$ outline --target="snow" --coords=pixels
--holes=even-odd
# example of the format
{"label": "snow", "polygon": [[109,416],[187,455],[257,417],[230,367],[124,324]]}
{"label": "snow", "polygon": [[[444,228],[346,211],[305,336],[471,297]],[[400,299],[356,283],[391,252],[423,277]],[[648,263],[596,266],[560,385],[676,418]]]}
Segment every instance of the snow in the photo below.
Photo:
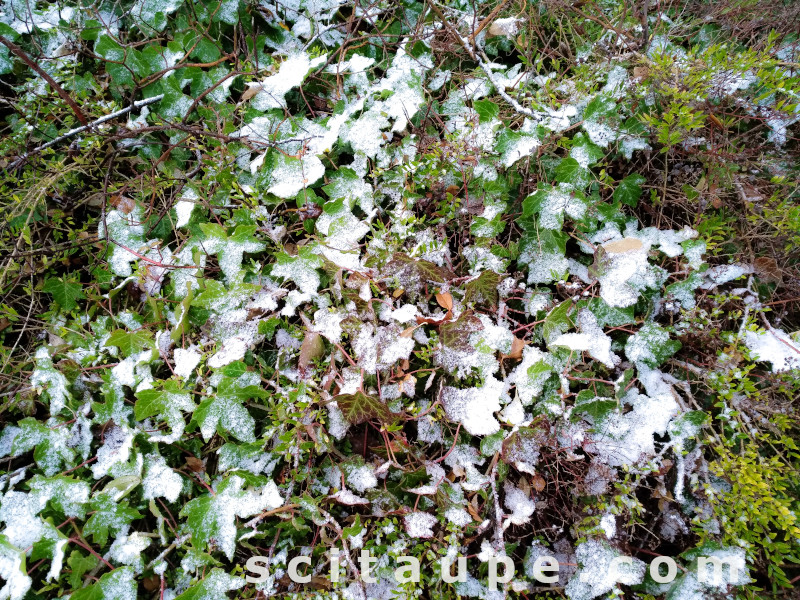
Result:
{"label": "snow", "polygon": [[175,502],[179,496],[183,483],[180,475],[171,469],[166,463],[164,458],[155,454],[150,454],[145,459],[145,470],[146,474],[142,482],[144,499],[152,499],[161,497],[165,498],[170,502]]}
{"label": "snow", "polygon": [[132,448],[134,435],[134,431],[125,425],[121,426],[114,425],[106,430],[104,436],[104,442],[97,452],[97,460],[91,467],[92,472],[95,479],[99,479],[108,474],[112,467],[117,464],[127,462],[130,456]]}
{"label": "snow", "polygon": [[108,552],[108,557],[120,564],[134,565],[141,561],[141,553],[151,545],[151,539],[139,532],[134,532],[129,535],[122,534],[117,537],[112,544]]}
{"label": "snow", "polygon": [[173,357],[175,365],[173,369],[176,375],[185,379],[191,377],[202,356],[196,346],[192,345],[187,349],[177,348],[174,350]]}
{"label": "snow", "polygon": [[362,465],[357,467],[342,466],[345,472],[345,479],[347,484],[359,493],[363,493],[368,489],[375,488],[378,484],[378,480],[372,467],[367,465]]}
{"label": "snow", "polygon": [[434,536],[433,528],[438,522],[435,516],[431,514],[417,511],[408,514],[403,517],[404,524],[406,532],[410,537],[418,539],[428,539]]}
{"label": "snow", "polygon": [[283,108],[285,104],[284,97],[289,91],[302,83],[309,71],[325,63],[326,56],[317,57],[313,59],[305,52],[289,55],[281,64],[277,72],[261,81],[258,85],[259,90],[251,100],[251,105],[254,109],[264,112],[274,108]]}
{"label": "snow", "polygon": [[597,318],[591,311],[583,309],[578,313],[578,323],[581,333],[573,333],[561,334],[550,342],[547,346],[565,346],[574,351],[586,351],[593,358],[599,361],[611,370],[621,361],[611,350],[612,339],[603,332],[602,328],[598,326]]}
{"label": "snow", "polygon": [[493,414],[501,409],[500,398],[505,386],[502,382],[493,377],[489,377],[480,388],[459,389],[448,386],[443,388],[441,398],[448,417],[453,421],[462,422],[465,430],[474,435],[490,435],[499,431],[500,426]]}
{"label": "snow", "polygon": [[459,507],[455,506],[446,510],[444,514],[445,518],[451,523],[461,528],[473,522],[473,520],[468,511]]}
{"label": "snow", "polygon": [[636,303],[639,295],[637,289],[641,287],[648,268],[647,255],[649,247],[636,238],[626,238],[613,242],[608,242],[602,246],[605,252],[597,278],[601,285],[600,295],[609,306],[616,307],[627,307]]}
{"label": "snow", "polygon": [[567,585],[565,591],[570,600],[589,600],[610,592],[616,588],[618,582],[628,585],[633,585],[641,583],[644,577],[646,565],[638,559],[630,558],[631,564],[618,562],[613,569],[612,560],[622,556],[606,543],[591,539],[577,546],[576,553],[577,560],[581,568],[577,575],[572,578]]}
{"label": "snow", "polygon": [[68,383],[66,378],[54,367],[48,351],[44,345],[36,350],[36,365],[30,378],[31,386],[36,389],[40,395],[45,389],[50,399],[50,414],[55,415],[59,413],[65,408],[67,401],[71,399],[71,395],[67,388]]}
{"label": "snow", "polygon": [[603,531],[607,539],[611,539],[615,536],[617,531],[616,522],[616,517],[612,514],[606,514],[601,517],[600,523],[600,527]]}
{"label": "snow", "polygon": [[512,484],[507,480],[504,485],[505,496],[504,500],[504,504],[511,514],[506,516],[506,520],[503,523],[503,529],[507,529],[511,525],[523,525],[529,522],[535,510],[536,506],[534,500],[527,494]]}
{"label": "snow", "polygon": [[772,363],[772,372],[778,372],[793,369],[800,369],[800,344],[780,329],[772,328],[766,331],[757,332],[745,331],[745,344],[749,349],[752,357],[757,360]]}
{"label": "snow", "polygon": [[31,578],[27,576],[24,561],[25,556],[23,552],[7,545],[0,537],[0,577],[7,582],[0,590],[0,598],[11,600],[22,600],[30,589],[32,584]]}

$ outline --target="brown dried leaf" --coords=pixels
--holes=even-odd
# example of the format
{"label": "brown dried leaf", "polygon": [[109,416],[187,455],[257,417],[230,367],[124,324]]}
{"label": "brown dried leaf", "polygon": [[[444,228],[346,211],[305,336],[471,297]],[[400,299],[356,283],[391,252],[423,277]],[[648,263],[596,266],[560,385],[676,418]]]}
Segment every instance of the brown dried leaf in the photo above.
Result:
{"label": "brown dried leaf", "polygon": [[194,472],[203,472],[205,468],[202,460],[192,456],[191,456],[186,459],[186,464],[189,469]]}
{"label": "brown dried leaf", "polygon": [[606,243],[602,246],[605,251],[609,253],[625,253],[631,251],[636,251],[641,249],[643,245],[641,240],[637,238],[627,237],[620,240],[611,241]]}
{"label": "brown dried leaf", "polygon": [[532,477],[531,482],[532,486],[537,492],[541,492],[545,489],[546,485],[544,478],[541,475],[537,474]]}
{"label": "brown dried leaf", "polygon": [[449,311],[453,309],[453,299],[451,293],[442,293],[440,294],[435,294],[435,298],[438,304],[443,308]]}
{"label": "brown dried leaf", "polygon": [[247,82],[247,89],[243,93],[241,99],[242,102],[246,101],[250,99],[263,89],[261,83],[255,82]]}
{"label": "brown dried leaf", "polygon": [[501,353],[501,359],[522,359],[522,352],[526,344],[526,342],[521,339],[514,337],[510,353],[506,355]]}
{"label": "brown dried leaf", "polygon": [[308,368],[312,361],[320,357],[324,352],[324,343],[319,333],[309,332],[306,336],[301,346],[298,364],[298,369],[301,375],[304,379],[308,377]]}

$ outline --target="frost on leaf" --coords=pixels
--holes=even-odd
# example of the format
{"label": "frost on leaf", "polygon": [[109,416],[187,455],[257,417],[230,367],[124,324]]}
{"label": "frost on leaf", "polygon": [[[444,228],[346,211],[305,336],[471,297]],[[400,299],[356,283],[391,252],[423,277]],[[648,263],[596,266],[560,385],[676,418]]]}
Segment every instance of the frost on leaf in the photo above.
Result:
{"label": "frost on leaf", "polygon": [[149,438],[151,442],[173,443],[179,439],[185,428],[183,412],[191,412],[196,408],[189,393],[181,388],[180,384],[174,380],[167,380],[157,387],[139,391],[136,395],[137,399],[134,409],[135,418],[140,421],[149,417],[158,416],[168,424],[171,429],[170,435],[154,434]]}
{"label": "frost on leaf", "polygon": [[284,97],[287,92],[301,84],[310,70],[315,68],[325,62],[325,55],[313,59],[307,54],[303,52],[291,55],[281,62],[278,71],[256,84],[250,84],[251,93],[256,92],[250,101],[253,108],[263,112],[275,108],[283,108],[285,104]]}
{"label": "frost on leaf", "polygon": [[202,547],[212,543],[218,547],[230,561],[235,550],[237,534],[236,517],[245,518],[255,515],[265,510],[274,509],[282,505],[283,501],[274,482],[270,481],[262,490],[245,490],[245,480],[236,475],[230,475],[218,486],[215,493],[206,494],[189,501],[180,512],[180,516],[185,517],[187,528],[191,532],[193,544]]}
{"label": "frost on leaf", "polygon": [[800,369],[800,344],[781,330],[772,328],[766,331],[756,332],[749,330],[745,332],[745,344],[749,349],[752,357],[757,360],[771,363],[773,373],[793,369]]}
{"label": "frost on leaf", "polygon": [[581,352],[586,351],[593,358],[599,361],[609,369],[613,369],[620,359],[611,350],[611,339],[598,324],[597,319],[593,313],[588,310],[581,310],[578,315],[578,325],[581,332],[561,334],[550,342],[549,346],[564,346],[573,351]]}
{"label": "frost on leaf", "polygon": [[181,476],[167,465],[164,458],[156,454],[150,454],[145,459],[145,476],[142,482],[143,490],[143,498],[148,499],[153,499],[161,497],[165,498],[170,502],[175,502],[179,496],[183,483]]}
{"label": "frost on leaf", "polygon": [[630,564],[619,560],[612,568],[612,563],[615,558],[623,558],[623,554],[612,548],[607,542],[591,539],[577,546],[576,553],[577,561],[580,567],[578,572],[569,582],[565,591],[570,600],[590,600],[607,593],[616,588],[619,584],[634,585],[641,583],[644,577],[646,565],[640,559],[630,558]]}
{"label": "frost on leaf", "polygon": [[57,415],[66,405],[67,401],[71,399],[71,394],[67,388],[68,384],[67,379],[54,367],[48,351],[46,347],[42,346],[36,351],[36,365],[30,378],[31,386],[37,389],[40,394],[46,391],[50,399],[50,412],[51,416]]}
{"label": "frost on leaf", "polygon": [[434,515],[423,512],[413,512],[403,516],[404,525],[406,532],[410,537],[418,539],[426,539],[434,537],[433,528],[438,522]]}
{"label": "frost on leaf", "polygon": [[443,388],[441,397],[447,415],[451,420],[462,423],[466,431],[474,435],[490,435],[499,431],[500,426],[493,414],[501,409],[500,400],[505,390],[505,384],[493,377],[489,377],[481,387],[460,389],[447,386]]}
{"label": "frost on leaf", "polygon": [[188,589],[175,599],[178,600],[217,600],[221,598],[227,598],[227,592],[240,589],[247,583],[243,577],[235,577],[218,568],[213,568],[211,572],[198,583]]}
{"label": "frost on leaf", "polygon": [[204,440],[208,441],[216,432],[230,432],[238,439],[245,442],[251,442],[255,441],[254,431],[255,423],[254,419],[242,404],[252,398],[263,398],[269,395],[255,383],[257,378],[244,377],[240,380],[225,376],[219,383],[215,393],[205,398],[194,412],[192,420],[198,424]]}
{"label": "frost on leaf", "polygon": [[134,571],[132,567],[121,567],[101,576],[97,582],[88,587],[80,589],[71,595],[70,600],[136,600],[137,596],[137,584],[134,578]]}
{"label": "frost on leaf", "polygon": [[241,278],[243,254],[248,253],[261,252],[264,248],[264,244],[255,240],[253,236],[256,230],[255,226],[238,225],[229,236],[221,226],[215,223],[201,223],[200,227],[205,235],[204,247],[209,254],[217,254],[220,267],[225,276],[227,283],[232,283]]}

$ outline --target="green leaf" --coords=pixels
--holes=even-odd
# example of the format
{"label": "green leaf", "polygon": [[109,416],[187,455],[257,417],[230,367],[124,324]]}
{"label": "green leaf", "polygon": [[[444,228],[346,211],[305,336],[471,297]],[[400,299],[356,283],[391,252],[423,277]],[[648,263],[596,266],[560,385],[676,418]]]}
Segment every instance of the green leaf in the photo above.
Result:
{"label": "green leaf", "polygon": [[137,400],[134,406],[134,414],[136,419],[140,421],[156,415],[168,423],[172,430],[172,435],[168,436],[170,441],[180,436],[185,428],[183,412],[192,412],[196,407],[189,392],[183,389],[178,381],[171,379],[156,382],[153,388],[142,390],[136,393]]}
{"label": "green leaf", "polygon": [[238,225],[229,237],[221,226],[215,223],[200,223],[200,228],[205,236],[204,246],[207,252],[218,255],[219,265],[226,278],[226,283],[240,282],[243,276],[242,267],[243,254],[264,251],[265,245],[254,238],[257,229],[256,225]]}
{"label": "green leaf", "polygon": [[339,395],[334,398],[337,402],[339,408],[348,422],[355,425],[374,420],[384,423],[389,423],[392,419],[392,415],[387,406],[378,399],[368,395],[361,391],[357,391],[356,393]]}
{"label": "green leaf", "polygon": [[489,100],[477,100],[473,102],[473,107],[479,116],[479,121],[482,123],[489,122],[494,119],[499,115],[499,105]]}
{"label": "green leaf", "polygon": [[283,504],[283,500],[274,482],[270,481],[261,493],[243,489],[246,481],[238,475],[231,475],[218,485],[216,492],[203,495],[188,502],[180,511],[180,516],[186,518],[186,527],[192,536],[192,542],[195,547],[204,548],[211,540],[231,560],[235,550],[237,534],[235,523],[237,516],[244,518],[252,516],[266,509],[276,508]]}
{"label": "green leaf", "polygon": [[585,307],[593,313],[597,319],[599,327],[617,327],[633,323],[635,323],[634,306],[623,308],[609,306],[602,298],[597,297],[586,301],[579,301],[579,308]]}
{"label": "green leaf", "polygon": [[[579,416],[588,416],[592,424],[596,426],[604,422],[607,416],[618,409],[618,402],[614,399],[602,397],[596,397],[591,391],[585,390],[579,394],[573,409],[571,420],[574,422],[579,420]],[[584,391],[589,393],[584,395]]]}
{"label": "green leaf", "polygon": [[192,586],[178,596],[175,600],[217,600],[227,597],[226,592],[242,588],[246,583],[244,578],[233,576],[218,568],[215,568],[198,583]]}
{"label": "green leaf", "polygon": [[66,476],[44,477],[36,474],[29,482],[31,492],[47,498],[50,505],[64,515],[70,517],[84,518],[90,490],[88,483]]}
{"label": "green leaf", "polygon": [[42,288],[42,291],[51,294],[60,307],[67,311],[70,311],[77,307],[77,300],[86,298],[83,293],[81,284],[76,282],[66,280],[66,278],[48,278]]}
{"label": "green leaf", "polygon": [[18,426],[21,431],[14,439],[12,445],[12,454],[16,456],[35,448],[33,456],[37,464],[43,471],[46,476],[52,476],[66,468],[74,466],[76,454],[73,448],[67,446],[67,442],[71,436],[67,427],[50,428],[31,417],[19,421]]}
{"label": "green leaf", "polygon": [[90,507],[93,513],[84,526],[83,531],[85,536],[91,535],[94,541],[103,547],[107,544],[110,532],[117,535],[124,530],[136,519],[141,518],[142,514],[128,504],[127,500],[116,502],[112,494],[101,493],[91,500]]}
{"label": "green leaf", "polygon": [[207,441],[216,433],[229,432],[242,442],[255,442],[254,428],[256,423],[242,403],[254,398],[264,398],[270,396],[266,391],[255,385],[241,385],[240,380],[229,377],[223,377],[217,387],[216,393],[206,397],[194,411],[192,421],[199,425],[203,438]]}
{"label": "green leaf", "polygon": [[[0,565],[2,565],[2,575],[6,583],[0,590],[3,594],[2,598],[10,598],[19,599],[25,596],[32,583],[30,577],[28,577],[26,567],[26,552],[12,545],[4,534],[0,534]],[[13,595],[9,595],[5,595],[6,591],[10,594],[12,589],[14,590]]]}
{"label": "green leaf", "polygon": [[646,180],[644,177],[636,173],[633,173],[624,178],[618,185],[613,194],[614,200],[635,208],[642,194],[642,186]]}
{"label": "green leaf", "polygon": [[589,170],[581,166],[575,158],[568,157],[563,159],[555,170],[555,178],[558,183],[562,183],[569,184],[577,188],[584,188],[591,182],[591,176]]}
{"label": "green leaf", "polygon": [[137,585],[134,579],[134,571],[132,567],[126,566],[117,568],[112,571],[101,576],[97,582],[85,588],[83,588],[72,593],[70,600],[135,600],[137,597]]}
{"label": "green leaf", "polygon": [[111,333],[105,345],[106,347],[115,346],[119,348],[126,358],[141,351],[145,348],[155,349],[155,345],[150,331],[143,329],[137,331],[131,332],[121,329],[117,329]]}
{"label": "green leaf", "polygon": [[651,368],[656,368],[680,349],[681,343],[676,340],[671,340],[669,332],[654,322],[646,322],[637,333],[629,337],[626,343],[625,352],[628,359],[635,363],[641,363]]}
{"label": "green leaf", "polygon": [[574,322],[570,319],[569,315],[574,303],[570,300],[566,300],[551,310],[545,318],[543,325],[543,337],[547,343],[557,335],[563,333],[574,327]]}
{"label": "green leaf", "polygon": [[487,270],[482,272],[478,278],[467,283],[465,287],[464,302],[482,303],[491,306],[497,306],[499,296],[497,290],[501,276],[495,272]]}
{"label": "green leaf", "polygon": [[79,550],[73,550],[67,560],[67,563],[71,571],[68,579],[70,587],[75,590],[82,586],[84,574],[90,571],[96,567],[99,561],[94,555],[90,554],[84,556]]}

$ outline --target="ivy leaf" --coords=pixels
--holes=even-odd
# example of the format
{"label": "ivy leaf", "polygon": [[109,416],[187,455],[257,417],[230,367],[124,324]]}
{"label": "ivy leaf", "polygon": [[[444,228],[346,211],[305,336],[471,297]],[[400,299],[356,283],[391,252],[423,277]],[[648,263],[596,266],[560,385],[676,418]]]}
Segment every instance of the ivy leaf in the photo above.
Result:
{"label": "ivy leaf", "polygon": [[[584,219],[588,208],[588,204],[584,195],[570,186],[562,183],[557,187],[543,184],[532,194],[523,201],[523,211],[521,223],[526,230],[533,231],[542,229],[560,231],[563,226],[565,215],[576,221]],[[538,215],[538,220],[534,220],[534,215]]]}
{"label": "ivy leaf", "polygon": [[483,303],[490,306],[496,306],[498,302],[498,295],[497,286],[499,285],[501,276],[493,271],[486,270],[481,273],[478,278],[467,283],[465,287],[464,303],[470,302]]}
{"label": "ivy leaf", "polygon": [[139,421],[157,415],[169,424],[173,433],[165,438],[151,437],[152,441],[158,440],[168,442],[176,441],[184,431],[185,427],[183,412],[192,412],[196,407],[189,392],[182,389],[179,382],[173,379],[155,383],[156,387],[140,391],[136,393],[137,400],[134,407],[134,416]]}
{"label": "ivy leaf", "polygon": [[245,579],[233,576],[218,568],[214,568],[205,578],[195,585],[192,586],[178,596],[175,600],[217,600],[222,597],[228,597],[224,594],[229,591],[240,589],[246,584]]}
{"label": "ivy leaf", "polygon": [[641,363],[651,368],[656,368],[680,349],[681,343],[676,340],[671,340],[669,332],[654,322],[646,322],[637,333],[629,337],[625,346],[625,352],[628,359],[635,363]]}
{"label": "ivy leaf", "polygon": [[635,208],[642,193],[642,185],[646,180],[644,177],[636,173],[633,173],[624,178],[618,185],[613,194],[614,200]]}
{"label": "ivy leaf", "polygon": [[83,519],[85,515],[85,507],[88,502],[90,488],[86,482],[65,476],[45,477],[37,474],[29,483],[31,492],[47,498],[51,506],[55,508],[65,516]]}
{"label": "ivy leaf", "polygon": [[83,575],[96,567],[99,561],[95,556],[90,554],[83,556],[80,551],[74,550],[66,561],[70,568],[69,581],[69,585],[74,591],[81,586],[83,581]]}
{"label": "ivy leaf", "polygon": [[216,393],[203,400],[194,412],[192,421],[197,423],[200,427],[204,440],[208,441],[216,432],[229,432],[242,442],[255,442],[254,432],[255,422],[251,415],[241,404],[252,398],[264,398],[268,396],[267,392],[255,385],[240,385],[239,380],[224,376],[218,385]]}
{"label": "ivy leaf", "polygon": [[216,492],[203,495],[188,502],[179,513],[181,517],[186,517],[186,527],[191,532],[193,545],[203,548],[212,540],[226,556],[230,560],[233,556],[235,550],[237,531],[235,522],[237,517],[246,518],[254,515],[266,509],[273,509],[283,505],[283,499],[274,482],[270,481],[260,493],[252,490],[244,490],[245,480],[236,474],[226,478],[217,488]]}
{"label": "ivy leaf", "polygon": [[151,349],[155,348],[151,332],[144,329],[132,332],[127,331],[123,329],[117,329],[111,333],[105,345],[106,347],[115,346],[119,348],[125,357],[141,352],[146,347]]}
{"label": "ivy leaf", "polygon": [[558,183],[569,184],[577,188],[585,188],[591,181],[590,173],[588,169],[580,165],[576,159],[572,157],[568,157],[563,159],[555,170],[555,178]]}
{"label": "ivy leaf", "polygon": [[43,291],[52,295],[54,300],[66,311],[70,311],[77,307],[77,300],[86,298],[83,293],[81,284],[73,281],[70,281],[65,278],[48,278],[42,288]]}
{"label": "ivy leaf", "polygon": [[402,253],[395,253],[392,258],[384,267],[382,271],[382,277],[387,278],[396,277],[403,288],[409,291],[418,292],[428,283],[439,284],[447,282],[455,277],[453,273],[444,267],[440,267],[427,260],[416,260]]}
{"label": "ivy leaf", "polygon": [[578,308],[583,308],[584,306],[594,314],[600,327],[610,326],[611,327],[617,327],[633,323],[635,323],[634,306],[622,308],[609,306],[602,298],[597,297],[589,300],[579,302]]}
{"label": "ivy leaf", "polygon": [[293,281],[302,293],[309,294],[316,294],[321,281],[317,270],[323,266],[322,258],[312,252],[310,248],[304,247],[299,249],[297,256],[291,256],[284,252],[280,252],[276,257],[276,262],[272,267],[271,274],[276,277],[281,277]]}
{"label": "ivy leaf", "polygon": [[549,343],[553,337],[574,327],[574,324],[569,317],[569,313],[573,305],[572,300],[566,300],[551,310],[545,318],[543,325],[543,338]]}
{"label": "ivy leaf", "polygon": [[482,123],[489,122],[499,115],[499,105],[489,100],[477,100],[473,102],[473,107],[479,116],[479,121]]}
{"label": "ivy leaf", "polygon": [[21,431],[14,439],[12,446],[12,453],[15,457],[35,447],[33,456],[37,464],[48,477],[54,475],[62,470],[62,466],[68,468],[74,466],[76,453],[67,443],[71,439],[71,434],[68,428],[64,426],[51,428],[41,423],[34,418],[28,417],[17,423]]}
{"label": "ivy leaf", "polygon": [[137,585],[134,579],[134,571],[132,567],[127,566],[117,568],[112,571],[101,576],[97,582],[85,588],[83,588],[72,593],[69,600],[136,600],[137,596]]}
{"label": "ivy leaf", "polygon": [[474,350],[473,346],[469,343],[470,334],[482,330],[483,326],[480,320],[469,311],[465,311],[453,322],[445,323],[440,326],[440,341],[443,347],[450,350],[465,352],[470,352]]}
{"label": "ivy leaf", "polygon": [[383,423],[391,422],[393,416],[386,405],[376,398],[368,395],[360,390],[353,394],[344,394],[335,397],[339,408],[348,422],[354,425],[360,424],[372,420],[377,420]]}
{"label": "ivy leaf", "polygon": [[135,509],[130,507],[127,500],[116,502],[110,493],[100,493],[90,501],[90,507],[93,513],[84,526],[83,531],[85,536],[91,535],[94,541],[103,547],[108,543],[109,531],[116,535],[123,531],[136,519],[141,518],[142,514]]}
{"label": "ivy leaf", "polygon": [[253,238],[257,227],[253,225],[238,225],[229,237],[224,230],[218,223],[200,223],[200,227],[205,236],[206,250],[211,254],[217,254],[220,267],[226,278],[226,282],[231,283],[238,280],[243,276],[242,269],[243,254],[264,251],[265,245]]}

